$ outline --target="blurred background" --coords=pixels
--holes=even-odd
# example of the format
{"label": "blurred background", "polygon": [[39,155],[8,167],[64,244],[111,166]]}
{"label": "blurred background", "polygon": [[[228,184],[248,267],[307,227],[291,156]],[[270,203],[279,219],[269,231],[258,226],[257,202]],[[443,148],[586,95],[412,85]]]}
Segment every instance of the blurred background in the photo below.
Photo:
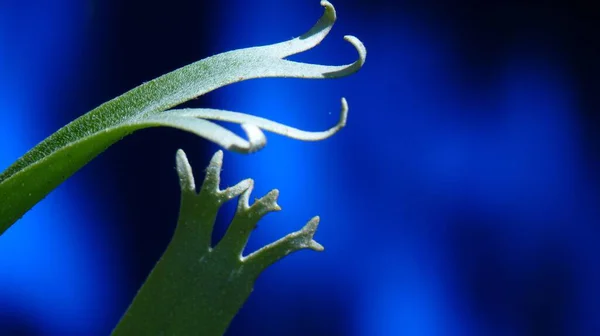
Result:
{"label": "blurred background", "polygon": [[[346,97],[351,107],[347,129],[321,143],[304,143],[268,134],[268,147],[250,156],[226,152],[222,185],[231,185],[248,176],[256,179],[255,198],[278,187],[283,211],[266,217],[255,232],[246,251],[253,250],[301,227],[314,214],[323,218],[316,239],[326,247],[324,254],[302,251],[273,266],[257,281],[255,290],[226,335],[600,335],[600,228],[599,49],[600,13],[592,2],[562,1],[547,5],[526,1],[339,1],[335,1],[339,19],[329,37],[318,48],[291,59],[327,64],[351,63],[357,55],[342,35],[357,35],[369,49],[366,65],[358,74],[339,80],[262,79],[232,85],[195,100],[187,106],[223,108],[255,114],[307,130],[324,130],[337,122],[340,97]],[[164,73],[219,52],[286,40],[304,33],[323,12],[317,0],[142,1],[138,0],[0,0],[0,171],[55,130],[103,102]],[[0,335],[108,335],[169,242],[177,217],[179,195],[174,156],[179,147],[186,151],[199,179],[216,146],[192,135],[169,129],[148,129],[123,139],[67,181],[0,237]],[[234,202],[223,210],[214,238],[222,235],[234,208]]]}

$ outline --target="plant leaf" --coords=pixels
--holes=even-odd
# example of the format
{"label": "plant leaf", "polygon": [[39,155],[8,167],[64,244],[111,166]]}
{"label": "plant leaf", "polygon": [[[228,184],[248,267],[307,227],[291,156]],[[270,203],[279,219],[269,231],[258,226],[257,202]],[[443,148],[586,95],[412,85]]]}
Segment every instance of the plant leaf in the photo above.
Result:
{"label": "plant leaf", "polygon": [[[243,252],[249,237],[259,220],[270,212],[281,210],[277,203],[278,191],[273,190],[250,205],[249,201],[254,182],[250,178],[224,190],[219,189],[223,152],[219,151],[214,155],[206,171],[206,176],[199,193],[197,193],[192,170],[184,152],[179,150],[176,157],[181,190],[180,214],[174,235],[165,252],[152,271],[114,331],[112,336],[129,335],[205,335],[210,336],[223,335],[235,315],[251,293],[256,279],[268,267],[291,253],[304,249],[322,251],[323,247],[313,239],[319,221],[319,217],[314,217],[301,229],[244,257]],[[215,248],[211,248],[211,234],[219,208],[226,202],[238,197],[238,208],[225,235]]]}
{"label": "plant leaf", "polygon": [[[319,65],[291,61],[283,58],[312,48],[321,42],[331,29],[336,18],[335,9],[328,1],[322,1],[321,5],[325,8],[324,13],[317,23],[305,34],[297,38],[271,45],[234,50],[204,59],[147,82],[112,100],[107,102],[65,126],[33,148],[0,174],[0,234],[61,183],[94,158],[113,144],[133,132],[144,128],[165,126],[177,128],[194,133],[218,144],[226,149],[248,154],[263,147],[266,141],[260,129],[273,130],[281,135],[291,134],[300,139],[321,139],[334,133],[344,124],[336,125],[333,130],[319,135],[299,133],[275,123],[262,119],[232,114],[200,119],[199,114],[208,112],[176,112],[171,115],[166,110],[223,86],[248,79],[271,77],[290,77],[319,79],[343,77],[358,71],[364,63],[367,51],[356,37],[344,36],[358,51],[359,57],[354,63],[340,66]],[[249,139],[244,139],[207,119],[220,119],[241,123]]]}

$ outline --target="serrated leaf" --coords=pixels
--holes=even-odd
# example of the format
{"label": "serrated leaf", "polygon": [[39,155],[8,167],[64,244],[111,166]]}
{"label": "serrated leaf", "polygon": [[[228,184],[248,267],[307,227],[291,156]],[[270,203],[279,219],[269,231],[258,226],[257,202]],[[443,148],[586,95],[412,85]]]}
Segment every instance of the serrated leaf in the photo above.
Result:
{"label": "serrated leaf", "polygon": [[[250,205],[249,201],[254,182],[249,178],[223,191],[219,187],[223,156],[223,151],[216,152],[206,171],[206,176],[201,188],[197,194],[192,171],[184,152],[180,150],[177,154],[177,168],[181,190],[181,203],[178,223],[171,242],[140,290],[120,322],[113,332],[113,336],[128,335],[199,335],[214,336],[223,334],[233,318],[251,293],[256,279],[266,268],[289,254],[304,249],[322,251],[323,247],[313,239],[320,219],[315,216],[300,230],[290,234],[244,257],[243,251],[251,233],[261,218],[271,212],[280,210],[277,200],[279,191],[273,190]],[[218,211],[221,205],[239,196],[237,210],[225,235],[215,248],[211,248],[211,235]]]}

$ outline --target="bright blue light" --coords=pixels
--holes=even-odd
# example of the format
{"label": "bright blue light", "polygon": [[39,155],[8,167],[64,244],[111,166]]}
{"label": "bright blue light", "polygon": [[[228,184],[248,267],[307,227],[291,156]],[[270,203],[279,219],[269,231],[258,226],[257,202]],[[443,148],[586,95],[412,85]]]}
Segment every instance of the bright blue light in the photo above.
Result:
{"label": "bright blue light", "polygon": [[[110,244],[102,231],[101,210],[90,204],[94,199],[84,180],[77,177],[57,189],[0,237],[0,334],[10,326],[12,331],[29,333],[34,331],[46,335],[104,335],[110,332],[110,307],[118,290],[111,278],[115,269],[109,269],[109,258],[101,254],[98,247]],[[4,169],[26,151],[53,131],[52,126],[42,124],[39,120],[50,120],[53,113],[48,107],[55,98],[48,93],[46,88],[60,85],[69,90],[66,80],[72,70],[69,60],[75,58],[82,40],[77,25],[84,25],[80,18],[85,17],[85,2],[70,0],[51,1],[1,2],[0,7],[0,115],[0,169]],[[63,92],[61,99],[68,99],[68,92]]]}
{"label": "bright blue light", "polygon": [[[282,212],[268,216],[253,236],[254,248],[289,232],[292,225],[298,227],[312,215],[320,214],[323,221],[316,238],[327,247],[323,255],[298,254],[295,260],[280,264],[256,285],[263,301],[290,306],[289,311],[277,312],[278,323],[296,323],[307,307],[284,301],[290,290],[313,297],[320,308],[329,307],[335,315],[333,297],[313,294],[343,292],[354,305],[344,320],[356,335],[475,335],[495,333],[503,322],[501,333],[516,334],[524,332],[528,312],[515,309],[500,312],[507,316],[493,316],[495,302],[483,302],[486,312],[479,311],[470,285],[480,266],[468,263],[485,252],[507,267],[487,276],[526,279],[536,267],[543,267],[545,251],[564,252],[571,257],[551,259],[559,266],[578,264],[579,272],[598,278],[582,260],[591,253],[584,223],[598,217],[582,200],[591,193],[584,179],[572,86],[566,72],[547,49],[530,41],[525,45],[514,45],[498,67],[489,70],[492,79],[479,82],[469,73],[478,69],[463,65],[460,60],[465,50],[457,50],[452,32],[408,11],[343,13],[325,43],[301,59],[335,64],[352,49],[335,41],[345,33],[353,33],[364,41],[369,54],[364,68],[355,76],[331,83],[265,79],[216,91],[216,106],[239,110],[315,130],[335,121],[335,103],[340,96],[347,96],[350,106],[348,127],[331,139],[318,144],[303,144],[271,135],[266,149],[252,156],[226,155],[224,176],[228,184],[250,176],[257,181],[256,198],[271,188],[280,188]],[[317,14],[294,2],[238,1],[227,9],[218,51],[291,38],[281,32],[301,33],[305,19]],[[519,303],[530,284],[516,281],[509,298],[499,298],[520,309]],[[593,313],[596,306],[583,295],[599,292],[588,285],[579,289],[583,301],[569,308]],[[358,23],[350,32],[342,21]],[[475,241],[490,236],[490,243]],[[251,303],[257,311],[261,303]]]}

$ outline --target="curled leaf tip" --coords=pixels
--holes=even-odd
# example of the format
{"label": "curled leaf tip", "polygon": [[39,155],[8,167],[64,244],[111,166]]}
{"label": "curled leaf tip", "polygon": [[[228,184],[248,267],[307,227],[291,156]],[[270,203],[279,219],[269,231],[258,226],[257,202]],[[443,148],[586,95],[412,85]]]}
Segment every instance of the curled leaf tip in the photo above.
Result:
{"label": "curled leaf tip", "polygon": [[354,63],[356,64],[358,68],[361,68],[364,64],[366,60],[367,52],[366,48],[363,43],[359,39],[354,36],[350,35],[346,35],[345,37],[344,35],[344,41],[345,40],[353,45],[357,51],[359,56],[357,61]]}
{"label": "curled leaf tip", "polygon": [[298,37],[284,42],[260,47],[264,51],[271,55],[279,58],[283,58],[311,49],[320,43],[328,34],[332,28],[336,20],[336,12],[334,6],[327,1],[321,1],[321,4],[324,8],[324,12],[317,22],[305,33]]}
{"label": "curled leaf tip", "polygon": [[244,148],[236,148],[237,151],[242,151],[246,153],[252,153],[256,152],[265,147],[267,141],[265,135],[257,125],[245,123],[241,125],[247,136],[248,140],[248,146]]}
{"label": "curled leaf tip", "polygon": [[320,3],[321,6],[324,7],[324,12],[323,16],[327,17],[329,20],[330,21],[335,21],[336,19],[336,12],[335,8],[329,1],[323,0]]}
{"label": "curled leaf tip", "polygon": [[178,109],[170,110],[165,114],[174,117],[188,119],[194,118],[200,121],[212,124],[215,129],[225,129],[218,125],[208,121],[211,120],[221,121],[241,124],[247,136],[247,141],[232,133],[226,133],[234,136],[230,137],[236,141],[229,141],[225,148],[234,151],[241,153],[253,153],[263,148],[267,142],[265,135],[262,130],[268,131],[277,134],[293,139],[305,141],[318,141],[326,139],[334,135],[346,125],[348,114],[348,104],[345,98],[341,98],[341,105],[340,116],[337,123],[327,130],[314,132],[297,129],[271,120],[248,114],[224,110],[212,109]]}
{"label": "curled leaf tip", "polygon": [[367,54],[366,49],[363,43],[359,39],[351,35],[347,35],[343,38],[348,42],[357,50],[358,56],[357,60],[350,64],[344,66],[338,67],[333,71],[326,71],[322,73],[323,78],[336,78],[345,77],[355,73],[359,71],[365,63]]}
{"label": "curled leaf tip", "polygon": [[[299,37],[269,45],[240,49],[209,57],[181,68],[145,83],[116,98],[105,103],[62,128],[39,144],[0,174],[0,234],[4,231],[54,188],[100,153],[124,137],[138,130],[154,127],[172,127],[195,134],[226,149],[242,153],[253,153],[266,146],[266,138],[262,131],[269,131],[295,139],[307,141],[317,141],[330,137],[346,124],[348,106],[343,100],[340,122],[331,129],[321,132],[303,131],[262,118],[231,112],[207,109],[200,113],[178,110],[167,111],[185,102],[224,86],[245,80],[270,77],[316,79],[325,79],[345,77],[358,71],[364,64],[366,57],[366,49],[360,40],[352,36],[343,37],[357,49],[358,57],[353,63],[342,65],[325,65],[292,61],[286,57],[308,50],[316,46],[327,36],[336,20],[336,10],[329,1],[320,1],[324,9],[323,14],[310,30]],[[247,138],[242,137],[207,119],[230,121],[241,124]],[[218,185],[219,176],[213,172],[220,170],[222,154],[217,153],[206,174],[216,177],[210,182],[215,189]],[[180,177],[189,187],[193,185],[193,178],[187,169],[182,156],[178,155]],[[37,183],[23,183],[35,175]]]}

